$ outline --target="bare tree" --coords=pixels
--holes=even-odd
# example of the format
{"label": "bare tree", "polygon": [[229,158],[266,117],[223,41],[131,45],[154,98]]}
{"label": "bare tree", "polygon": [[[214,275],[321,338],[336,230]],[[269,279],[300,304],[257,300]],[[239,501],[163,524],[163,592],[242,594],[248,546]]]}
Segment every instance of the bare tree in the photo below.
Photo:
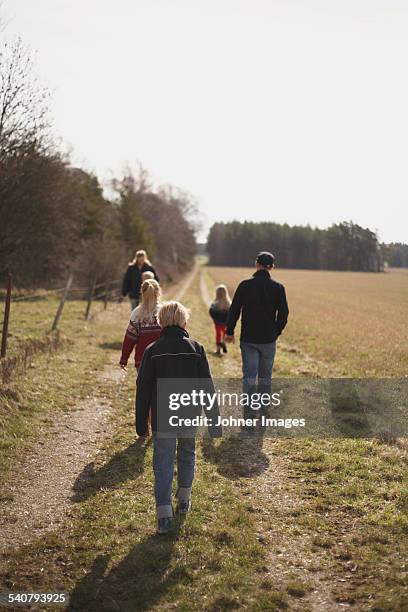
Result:
{"label": "bare tree", "polygon": [[23,43],[20,37],[11,43],[5,42],[0,49],[0,158],[17,149],[24,149],[27,145],[31,147],[33,143],[42,144],[49,123],[47,106],[48,92],[39,83],[34,73],[34,62],[35,58],[30,51]]}

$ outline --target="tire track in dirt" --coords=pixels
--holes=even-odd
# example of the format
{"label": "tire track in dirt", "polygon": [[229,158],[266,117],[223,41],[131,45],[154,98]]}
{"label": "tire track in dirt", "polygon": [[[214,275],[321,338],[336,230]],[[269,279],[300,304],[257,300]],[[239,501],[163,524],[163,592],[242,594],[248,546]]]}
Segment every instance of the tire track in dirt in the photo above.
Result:
{"label": "tire track in dirt", "polygon": [[174,295],[173,299],[177,301],[181,301],[191,285],[198,272],[200,267],[196,262],[191,272],[187,276],[185,280],[180,284],[176,285],[171,293],[175,294]]}
{"label": "tire track in dirt", "polygon": [[[238,444],[233,444],[223,459],[223,471],[237,474],[236,485],[248,501],[248,511],[253,512],[255,529],[257,533],[258,540],[264,544],[267,550],[268,565],[265,573],[275,589],[286,591],[287,584],[295,581],[307,586],[303,597],[291,597],[288,607],[292,610],[322,612],[343,610],[349,606],[344,603],[338,603],[332,598],[330,586],[333,580],[324,570],[328,560],[328,554],[323,550],[313,551],[312,534],[301,529],[294,518],[302,513],[303,501],[296,491],[294,483],[298,478],[289,460],[277,450],[277,445],[272,439],[258,438],[241,439]],[[210,301],[205,271],[201,267],[200,274],[200,291],[203,302],[207,308]]]}
{"label": "tire track in dirt", "polygon": [[200,290],[202,299],[205,305],[208,307],[210,306],[211,300],[206,281],[203,267],[201,267],[200,274]]}

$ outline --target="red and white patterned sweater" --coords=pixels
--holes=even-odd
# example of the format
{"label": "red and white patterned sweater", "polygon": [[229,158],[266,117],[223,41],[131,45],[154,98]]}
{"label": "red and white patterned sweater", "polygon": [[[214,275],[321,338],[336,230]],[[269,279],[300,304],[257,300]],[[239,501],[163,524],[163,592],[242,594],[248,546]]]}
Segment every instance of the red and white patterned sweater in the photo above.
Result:
{"label": "red and white patterned sweater", "polygon": [[135,368],[140,366],[145,348],[160,337],[161,329],[155,314],[153,317],[148,319],[137,319],[136,317],[132,317],[129,322],[124,338],[122,346],[122,352],[120,362],[120,364],[126,366],[129,358],[135,346],[136,346],[135,355]]}

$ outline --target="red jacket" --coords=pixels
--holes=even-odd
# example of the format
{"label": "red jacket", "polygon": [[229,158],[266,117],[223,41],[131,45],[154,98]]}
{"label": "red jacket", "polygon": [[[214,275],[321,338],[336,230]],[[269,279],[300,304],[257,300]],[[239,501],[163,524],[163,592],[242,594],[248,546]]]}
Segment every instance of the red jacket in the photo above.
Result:
{"label": "red jacket", "polygon": [[140,366],[145,348],[160,337],[161,328],[155,315],[151,320],[134,321],[130,320],[123,340],[120,364],[126,366],[129,358],[136,344],[135,357],[135,365],[137,368]]}

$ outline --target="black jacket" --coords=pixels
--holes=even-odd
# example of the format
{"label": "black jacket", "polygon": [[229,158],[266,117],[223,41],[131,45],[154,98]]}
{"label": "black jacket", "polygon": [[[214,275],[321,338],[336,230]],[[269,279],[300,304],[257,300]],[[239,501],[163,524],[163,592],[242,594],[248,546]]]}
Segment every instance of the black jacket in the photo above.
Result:
{"label": "black jacket", "polygon": [[222,310],[217,308],[213,303],[209,309],[209,313],[215,324],[221,324],[226,325],[228,317],[229,312],[229,308],[228,310]]}
{"label": "black jacket", "polygon": [[[192,379],[194,388],[197,384],[207,392],[214,393],[214,388],[204,347],[197,342],[190,339],[188,333],[183,329],[177,326],[164,327],[159,339],[146,348],[138,374],[137,380],[136,403],[136,428],[137,434],[142,436],[146,434],[149,414],[150,409],[152,414],[152,430],[157,432],[157,412],[158,408],[157,383],[159,379],[183,379],[179,384],[180,391],[185,392],[185,379]],[[212,410],[204,413],[212,419],[214,425],[218,421],[219,410],[217,401]],[[213,437],[221,435],[221,429],[214,426],[208,429]]]}
{"label": "black jacket", "polygon": [[142,282],[142,274],[147,271],[153,272],[155,280],[159,282],[159,279],[154,268],[150,264],[144,263],[141,269],[135,264],[129,264],[123,279],[122,288],[122,296],[130,295],[128,296],[133,299],[138,299],[140,296],[140,290]]}
{"label": "black jacket", "polygon": [[229,313],[226,334],[232,335],[242,310],[241,341],[263,344],[275,341],[286,325],[289,313],[284,286],[271,278],[268,270],[258,270],[251,279],[242,281],[236,289]]}

